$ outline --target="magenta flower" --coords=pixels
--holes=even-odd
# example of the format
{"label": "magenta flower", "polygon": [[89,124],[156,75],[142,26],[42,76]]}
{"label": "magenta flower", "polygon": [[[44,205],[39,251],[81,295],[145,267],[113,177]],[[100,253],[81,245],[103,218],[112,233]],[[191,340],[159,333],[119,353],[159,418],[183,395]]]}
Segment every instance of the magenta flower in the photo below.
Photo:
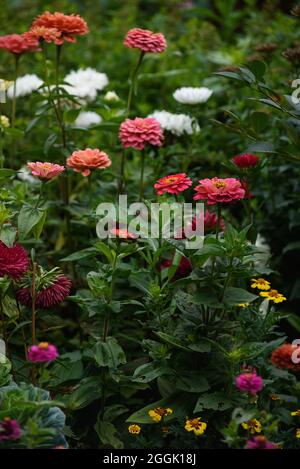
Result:
{"label": "magenta flower", "polygon": [[29,264],[29,260],[28,255],[26,251],[20,244],[16,244],[12,247],[7,247],[4,243],[0,241],[0,276],[4,276],[6,275],[14,280],[19,280],[25,273],[28,269]]}
{"label": "magenta flower", "polygon": [[274,443],[267,440],[265,436],[261,435],[254,437],[250,440],[248,440],[246,445],[246,449],[267,449],[265,450],[272,449],[278,449],[278,445],[277,445]]}
{"label": "magenta flower", "polygon": [[20,438],[21,436],[21,429],[19,424],[16,420],[12,419],[9,417],[5,417],[0,423],[0,441],[9,440],[16,440]]}
{"label": "magenta flower", "polygon": [[58,354],[56,346],[48,343],[49,342],[42,342],[38,344],[40,345],[32,345],[28,350],[28,360],[31,362],[38,362],[36,363],[49,362],[54,361],[58,356]]}
{"label": "magenta flower", "polygon": [[252,395],[256,395],[256,393],[262,390],[263,386],[263,379],[254,372],[250,372],[248,373],[243,373],[236,377],[235,379],[236,385],[239,390],[243,392],[246,392]]}
{"label": "magenta flower", "polygon": [[222,179],[217,177],[210,179],[206,178],[206,179],[199,180],[199,185],[195,187],[196,195],[194,196],[194,200],[201,200],[205,201],[209,205],[213,205],[221,203],[232,203],[244,198],[245,196],[245,191],[242,186],[241,182],[237,179],[233,178],[226,178]]}
{"label": "magenta flower", "polygon": [[163,132],[161,127],[158,121],[154,118],[140,118],[138,117],[134,119],[127,119],[121,124],[119,133],[119,137],[124,148],[128,148],[130,147],[139,150],[144,150],[146,143],[150,144],[154,146],[161,146],[163,142]]}
{"label": "magenta flower", "polygon": [[138,28],[133,29],[129,30],[126,36],[124,41],[124,45],[130,48],[134,48],[139,49],[144,52],[157,53],[161,53],[166,49],[167,45],[164,35],[161,33],[155,33],[151,31]]}
{"label": "magenta flower", "polygon": [[[69,295],[71,289],[72,283],[65,275],[55,272],[52,277],[47,278],[47,272],[44,276],[44,282],[42,278],[41,288],[37,288],[36,300],[35,304],[37,308],[46,309],[52,308],[60,303]],[[30,286],[25,286],[16,292],[17,299],[21,304],[30,308],[32,305],[32,299]]]}

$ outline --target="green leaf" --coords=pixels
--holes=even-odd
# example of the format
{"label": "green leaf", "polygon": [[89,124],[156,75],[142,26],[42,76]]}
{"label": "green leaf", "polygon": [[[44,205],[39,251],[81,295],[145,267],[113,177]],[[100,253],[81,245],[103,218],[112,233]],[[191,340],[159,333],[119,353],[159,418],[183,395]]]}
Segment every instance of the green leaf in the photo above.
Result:
{"label": "green leaf", "polygon": [[255,76],[257,80],[258,81],[262,80],[265,74],[266,70],[266,65],[264,62],[257,60],[255,60],[253,61],[247,65],[248,67]]}
{"label": "green leaf", "polygon": [[71,410],[76,410],[81,409],[85,407],[95,400],[99,399],[101,396],[101,385],[100,381],[98,377],[89,377],[84,379],[83,379],[71,394],[67,394],[63,399],[64,402],[67,408]]}
{"label": "green leaf", "polygon": [[259,134],[267,128],[269,124],[269,115],[264,112],[253,112],[251,115],[251,122],[255,132]]}
{"label": "green leaf", "polygon": [[1,227],[0,236],[0,240],[8,247],[12,247],[14,244],[16,238],[17,232],[16,228],[13,226],[9,224],[5,224]]}
{"label": "green leaf", "polygon": [[232,407],[232,403],[229,399],[225,398],[223,394],[218,392],[214,392],[216,393],[209,393],[204,394],[198,398],[198,400],[194,409],[194,413],[201,412],[208,409],[222,411],[226,410]]}
{"label": "green leaf", "polygon": [[20,211],[18,218],[18,225],[19,235],[22,240],[32,231],[34,227],[40,224],[45,215],[43,210],[29,206],[30,205],[23,205]]}
{"label": "green leaf", "polygon": [[155,334],[159,337],[165,342],[172,346],[173,347],[186,351],[191,352],[191,350],[178,339],[172,336],[165,333],[159,332],[155,332]]}
{"label": "green leaf", "polygon": [[109,263],[112,263],[115,257],[115,251],[110,249],[108,245],[101,241],[98,241],[94,246],[95,249],[103,254],[107,259]]}
{"label": "green leaf", "polygon": [[76,261],[94,256],[97,251],[93,248],[88,248],[86,249],[80,250],[60,260],[60,262],[71,262]]}
{"label": "green leaf", "polygon": [[227,287],[224,294],[223,301],[225,304],[232,305],[236,305],[242,303],[250,303],[257,299],[259,297],[241,288],[233,287]]}
{"label": "green leaf", "polygon": [[106,341],[99,341],[95,344],[94,349],[94,356],[95,360],[99,366],[103,366],[112,369],[117,369],[118,366],[126,363],[126,358],[125,354],[123,350],[114,337],[108,337]]}
{"label": "green leaf", "polygon": [[103,421],[100,416],[99,416],[94,428],[102,444],[105,446],[111,447],[115,449],[122,449],[124,446],[122,441],[117,437],[118,433],[116,428],[111,422]]}
{"label": "green leaf", "polygon": [[15,175],[16,171],[12,169],[2,168],[0,168],[0,179],[5,179],[9,178],[14,175]]}
{"label": "green leaf", "polygon": [[44,149],[43,150],[45,155],[48,155],[49,150],[54,144],[57,139],[57,135],[54,133],[52,133],[47,139],[44,145]]}
{"label": "green leaf", "polygon": [[248,146],[246,151],[249,152],[255,152],[272,153],[276,153],[274,144],[270,142],[258,141]]}
{"label": "green leaf", "polygon": [[152,381],[169,371],[169,369],[162,365],[161,362],[150,362],[152,363],[147,363],[140,366],[135,370],[132,380],[141,383],[147,383]]}
{"label": "green leaf", "polygon": [[47,212],[46,210],[42,210],[40,209],[41,216],[40,219],[37,224],[33,227],[32,231],[35,238],[35,240],[39,240],[40,237],[43,230],[44,225],[47,217]]}

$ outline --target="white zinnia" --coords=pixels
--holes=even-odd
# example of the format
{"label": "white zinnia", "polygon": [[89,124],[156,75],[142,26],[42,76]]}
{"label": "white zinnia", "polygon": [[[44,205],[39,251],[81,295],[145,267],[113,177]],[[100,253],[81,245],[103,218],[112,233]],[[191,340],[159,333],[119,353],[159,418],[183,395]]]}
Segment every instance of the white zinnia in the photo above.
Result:
{"label": "white zinnia", "polygon": [[104,73],[97,72],[96,70],[89,67],[85,69],[80,69],[77,71],[71,71],[63,80],[68,84],[63,86],[67,92],[79,98],[85,99],[87,101],[91,101],[95,100],[97,96],[97,92],[101,90],[108,85],[109,81],[107,75]]}
{"label": "white zinnia", "polygon": [[190,135],[196,132],[196,133],[200,131],[200,128],[197,122],[189,116],[185,114],[174,114],[164,110],[160,111],[156,111],[148,116],[157,119],[163,129],[168,131],[175,135],[180,136],[186,133]]}
{"label": "white zinnia", "polygon": [[[25,75],[17,78],[16,83],[16,97],[19,97],[28,95],[37,90],[43,83],[43,82],[37,75],[33,74],[27,74]],[[8,88],[7,93],[8,98],[12,99],[13,97],[13,91],[14,87],[13,84]]]}
{"label": "white zinnia", "polygon": [[108,91],[104,96],[104,100],[109,102],[114,101],[115,101],[115,102],[120,100],[120,99],[116,92],[114,91]]}
{"label": "white zinnia", "polygon": [[94,112],[89,112],[91,111],[83,112],[84,111],[80,112],[75,121],[75,126],[85,128],[89,128],[90,126],[99,124],[102,120],[101,116]]}
{"label": "white zinnia", "polygon": [[204,87],[198,87],[200,88],[192,87],[184,87],[177,89],[173,94],[174,99],[179,102],[183,104],[188,104],[193,105],[201,103],[205,103],[210,97],[212,95],[213,91],[208,88]]}

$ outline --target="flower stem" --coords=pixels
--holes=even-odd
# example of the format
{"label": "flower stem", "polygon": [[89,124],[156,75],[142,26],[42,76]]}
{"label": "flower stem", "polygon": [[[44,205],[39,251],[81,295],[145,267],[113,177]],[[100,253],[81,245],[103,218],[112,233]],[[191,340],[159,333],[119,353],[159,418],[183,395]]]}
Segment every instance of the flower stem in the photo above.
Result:
{"label": "flower stem", "polygon": [[144,175],[145,157],[145,153],[143,149],[141,152],[141,157],[140,176],[140,182],[139,197],[139,201],[141,202],[144,196]]}
{"label": "flower stem", "polygon": [[32,345],[34,345],[36,341],[36,264],[37,263],[33,262],[32,279],[31,291],[32,305]]}
{"label": "flower stem", "polygon": [[14,74],[13,81],[14,79],[13,90],[12,108],[11,127],[13,128],[15,127],[16,113],[16,82],[18,74],[19,59],[19,55],[15,54],[14,57]]}

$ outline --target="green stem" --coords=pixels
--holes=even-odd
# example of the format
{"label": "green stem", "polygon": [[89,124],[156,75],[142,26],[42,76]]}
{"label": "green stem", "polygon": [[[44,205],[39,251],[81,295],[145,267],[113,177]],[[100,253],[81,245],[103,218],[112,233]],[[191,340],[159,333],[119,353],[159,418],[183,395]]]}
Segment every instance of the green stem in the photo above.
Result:
{"label": "green stem", "polygon": [[143,199],[144,195],[144,175],[145,157],[145,152],[143,149],[141,152],[141,157],[140,176],[140,184],[139,195],[139,199],[140,203]]}
{"label": "green stem", "polygon": [[16,82],[18,75],[19,58],[20,56],[15,54],[14,57],[14,74],[13,81],[14,79],[13,90],[12,108],[11,127],[13,128],[15,127],[16,115]]}
{"label": "green stem", "polygon": [[[220,225],[221,219],[221,206],[219,203],[217,206],[217,218],[216,235],[216,239],[218,242],[219,236]],[[215,256],[213,256],[212,261],[212,265],[211,276],[214,277],[215,263],[216,259]]]}
{"label": "green stem", "polygon": [[37,263],[33,262],[32,281],[31,289],[32,307],[32,345],[34,345],[36,341],[36,264]]}

